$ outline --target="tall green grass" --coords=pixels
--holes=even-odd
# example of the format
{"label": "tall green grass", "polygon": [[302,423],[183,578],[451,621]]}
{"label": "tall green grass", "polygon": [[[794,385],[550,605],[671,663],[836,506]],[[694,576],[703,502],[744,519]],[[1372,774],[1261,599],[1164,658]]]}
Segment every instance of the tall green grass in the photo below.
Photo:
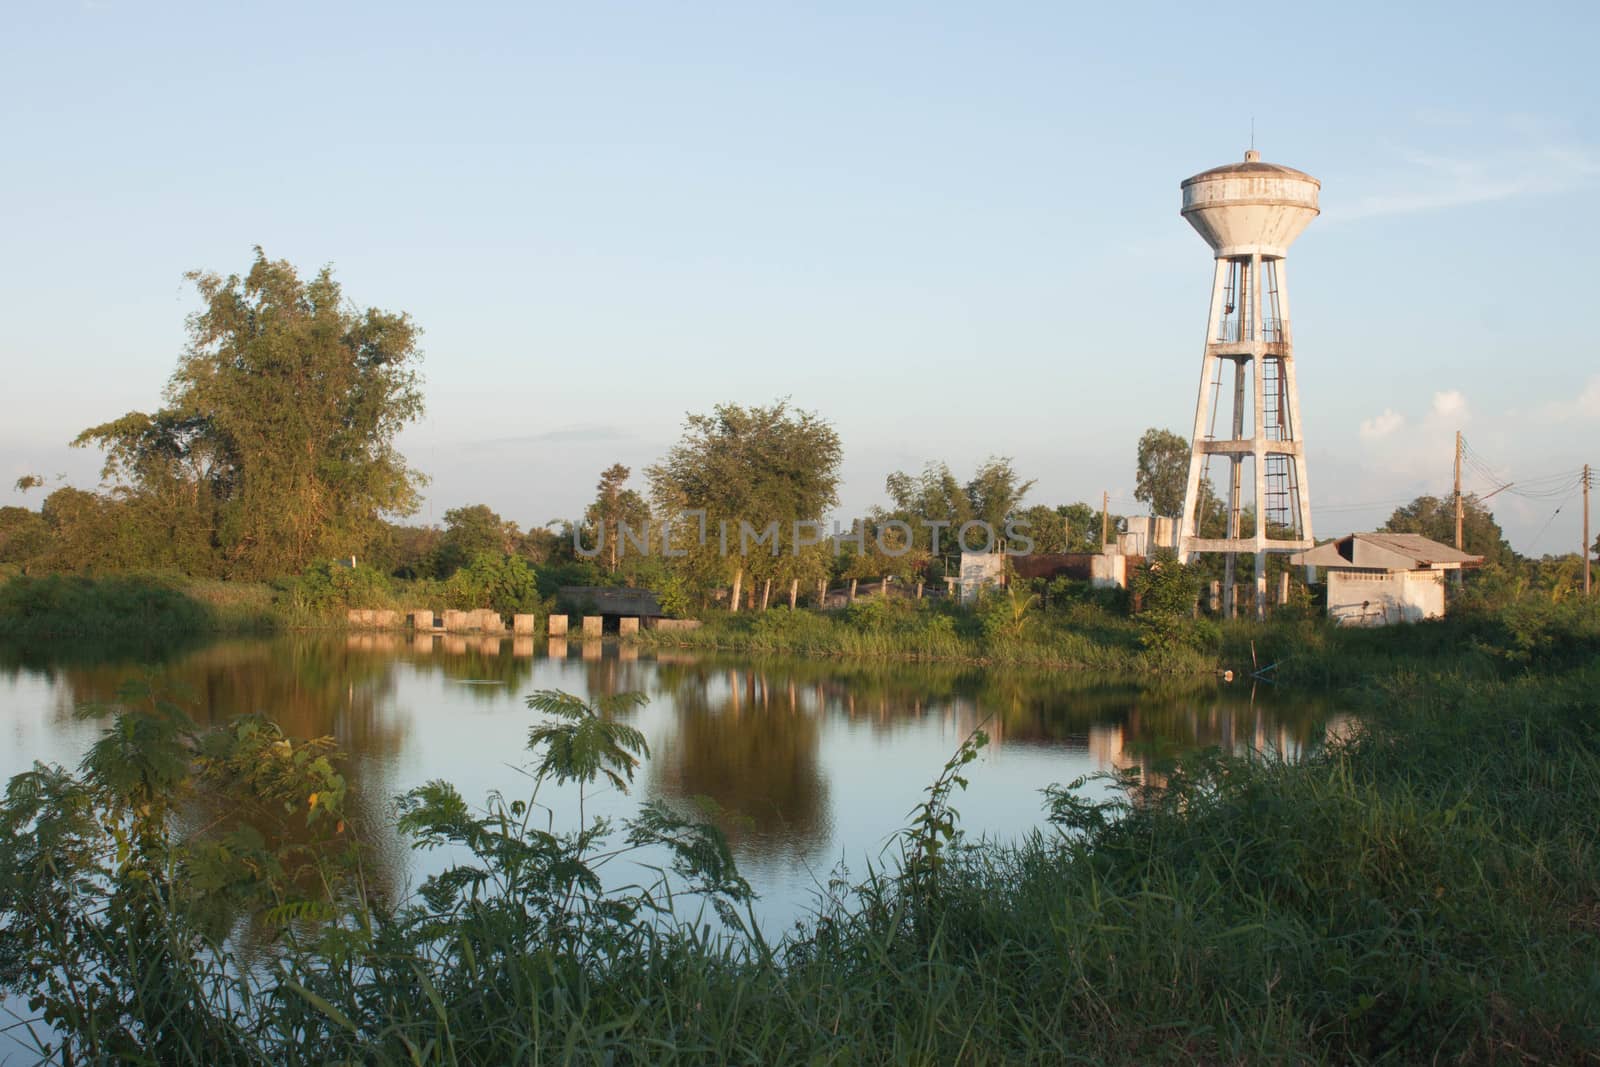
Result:
{"label": "tall green grass", "polygon": [[1212,673],[1218,668],[1215,652],[1201,647],[1148,648],[1141,642],[1142,628],[1133,620],[1089,607],[1069,613],[1030,612],[1016,625],[1002,630],[980,612],[877,601],[863,601],[842,612],[792,611],[785,607],[743,614],[715,613],[695,630],[644,630],[639,639],[650,646],[813,657],[877,658],[922,662],[944,661],[1081,670],[1110,673]]}
{"label": "tall green grass", "polygon": [[265,633],[278,628],[282,620],[271,588],[262,584],[229,582],[163,575],[125,575],[98,577],[54,575],[41,577],[16,576],[0,585],[0,638],[29,639],[69,636],[228,634]]}

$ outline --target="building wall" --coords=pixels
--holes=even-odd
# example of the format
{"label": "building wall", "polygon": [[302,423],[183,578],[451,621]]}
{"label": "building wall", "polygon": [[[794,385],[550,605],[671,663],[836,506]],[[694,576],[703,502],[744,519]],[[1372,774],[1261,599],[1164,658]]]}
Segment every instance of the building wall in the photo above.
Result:
{"label": "building wall", "polygon": [[1411,571],[1367,571],[1330,568],[1327,576],[1328,614],[1342,625],[1381,625],[1442,617],[1444,613],[1444,572],[1431,570]]}
{"label": "building wall", "polygon": [[963,552],[960,567],[960,576],[956,583],[959,602],[963,604],[973,603],[985,589],[1002,585],[1004,580],[1006,556],[998,553],[975,553]]}

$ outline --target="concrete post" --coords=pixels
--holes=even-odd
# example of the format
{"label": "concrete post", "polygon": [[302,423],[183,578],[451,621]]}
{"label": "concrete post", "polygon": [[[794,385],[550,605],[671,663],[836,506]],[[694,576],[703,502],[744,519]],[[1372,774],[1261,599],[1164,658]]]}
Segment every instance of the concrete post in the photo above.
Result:
{"label": "concrete post", "polygon": [[564,637],[568,632],[569,617],[565,614],[551,614],[547,619],[547,634],[551,637]]}
{"label": "concrete post", "polygon": [[585,615],[582,620],[582,633],[585,638],[600,637],[603,631],[603,617],[596,615]]}
{"label": "concrete post", "polygon": [[639,619],[636,617],[623,617],[619,619],[619,636],[637,635],[639,628]]}
{"label": "concrete post", "polygon": [[512,626],[513,635],[531,635],[537,632],[537,616],[533,614],[519,614],[513,615]]}
{"label": "concrete post", "polygon": [[443,629],[450,633],[457,633],[466,631],[470,626],[469,613],[461,610],[448,609],[443,612]]}
{"label": "concrete post", "polygon": [[435,623],[434,611],[430,610],[413,610],[408,613],[407,618],[414,630],[433,630]]}

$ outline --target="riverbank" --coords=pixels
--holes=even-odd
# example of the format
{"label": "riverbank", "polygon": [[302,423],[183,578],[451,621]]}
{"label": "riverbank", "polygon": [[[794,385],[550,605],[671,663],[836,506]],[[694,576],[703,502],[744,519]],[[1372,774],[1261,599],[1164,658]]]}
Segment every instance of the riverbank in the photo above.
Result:
{"label": "riverbank", "polygon": [[94,637],[112,639],[262,635],[287,629],[294,619],[280,592],[265,583],[236,582],[156,574],[91,577],[63,575],[17,576],[0,583],[0,638],[31,640],[65,637]]}
{"label": "riverbank", "polygon": [[[1306,658],[1307,674],[1338,652],[1361,660],[1360,673],[1336,691],[1363,726],[1295,763],[1204,755],[1148,770],[1109,803],[1065,783],[1048,805],[1049,829],[1013,847],[956,840],[959,758],[901,840],[901,861],[878,873],[831,884],[814,917],[777,945],[734,931],[712,936],[695,922],[665,926],[637,901],[608,903],[570,880],[585,846],[476,816],[435,790],[412,830],[472,841],[478,871],[401,907],[361,897],[294,903],[224,877],[226,853],[172,839],[179,870],[156,927],[176,936],[217,908],[216,893],[278,914],[279,957],[245,1000],[241,980],[171,949],[187,936],[153,937],[131,958],[120,927],[104,926],[105,946],[131,979],[101,1016],[80,1016],[79,1052],[106,1033],[163,1062],[358,1062],[817,1063],[1580,1062],[1600,1053],[1600,644],[1592,610],[1571,609],[1382,631]],[[13,930],[73,911],[102,914],[78,883],[39,885],[60,854],[49,842],[76,822],[30,823],[14,791],[0,857],[0,914]],[[720,852],[686,835],[681,856],[714,892],[737,888]],[[323,780],[295,848],[329,827],[339,787]],[[606,733],[589,726],[583,749],[608,752]],[[0,972],[27,966],[0,947]],[[66,923],[79,951],[96,939]],[[213,742],[206,759],[234,767]],[[301,799],[296,782],[265,783]],[[164,984],[136,987],[137,976],[158,974]],[[228,837],[240,857],[256,844]]]}

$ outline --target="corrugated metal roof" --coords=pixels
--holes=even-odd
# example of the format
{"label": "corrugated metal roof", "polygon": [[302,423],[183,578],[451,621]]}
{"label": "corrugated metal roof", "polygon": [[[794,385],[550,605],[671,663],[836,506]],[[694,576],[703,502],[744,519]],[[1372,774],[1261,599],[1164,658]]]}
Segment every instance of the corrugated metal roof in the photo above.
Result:
{"label": "corrugated metal roof", "polygon": [[1292,556],[1290,562],[1297,565],[1387,570],[1399,569],[1396,564],[1404,565],[1408,570],[1435,566],[1450,567],[1474,566],[1483,563],[1483,556],[1469,554],[1417,534],[1403,533],[1374,532],[1348,535]]}
{"label": "corrugated metal roof", "polygon": [[1367,542],[1375,544],[1400,554],[1410,555],[1421,564],[1454,563],[1481,563],[1484,557],[1467,553],[1417,534],[1405,533],[1376,532],[1351,535]]}

